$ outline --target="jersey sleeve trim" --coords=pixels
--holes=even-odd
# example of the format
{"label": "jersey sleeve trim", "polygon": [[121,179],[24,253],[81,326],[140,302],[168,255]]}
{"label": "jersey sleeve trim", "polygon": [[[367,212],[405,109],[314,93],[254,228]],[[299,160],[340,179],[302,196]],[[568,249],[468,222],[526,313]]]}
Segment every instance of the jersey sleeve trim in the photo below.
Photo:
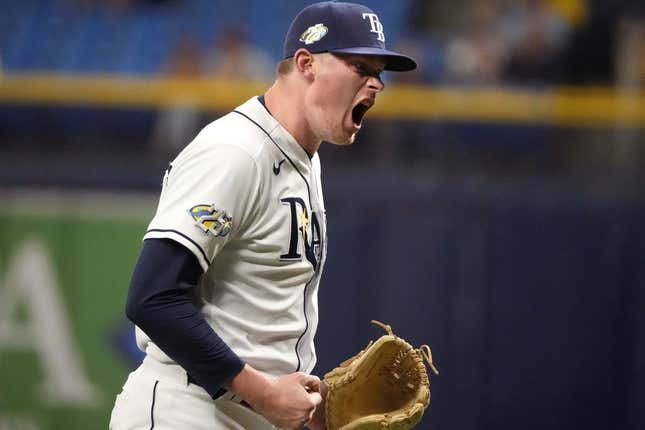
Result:
{"label": "jersey sleeve trim", "polygon": [[206,253],[200,245],[186,235],[176,230],[170,229],[150,229],[145,233],[144,239],[163,239],[165,238],[173,240],[181,244],[190,250],[196,257],[204,272],[208,270],[210,263]]}

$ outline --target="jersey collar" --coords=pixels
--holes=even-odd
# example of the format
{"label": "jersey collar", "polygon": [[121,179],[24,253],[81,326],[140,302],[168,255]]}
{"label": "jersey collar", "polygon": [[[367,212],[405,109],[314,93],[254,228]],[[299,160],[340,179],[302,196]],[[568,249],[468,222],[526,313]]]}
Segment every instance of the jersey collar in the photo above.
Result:
{"label": "jersey collar", "polygon": [[264,104],[260,101],[259,97],[253,97],[235,109],[237,111],[245,115],[256,123],[273,141],[293,162],[301,165],[305,170],[309,170],[311,165],[311,157],[295,139],[270,113]]}

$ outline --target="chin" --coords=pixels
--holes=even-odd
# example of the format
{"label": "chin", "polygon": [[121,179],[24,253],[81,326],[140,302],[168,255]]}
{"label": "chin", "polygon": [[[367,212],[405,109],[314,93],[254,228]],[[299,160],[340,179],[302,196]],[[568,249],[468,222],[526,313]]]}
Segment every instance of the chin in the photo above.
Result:
{"label": "chin", "polygon": [[357,135],[353,134],[352,135],[348,137],[346,136],[325,140],[335,145],[340,146],[349,146],[353,144]]}
{"label": "chin", "polygon": [[353,132],[353,133],[346,132],[334,139],[335,144],[341,146],[347,146],[352,145],[355,141],[357,133]]}

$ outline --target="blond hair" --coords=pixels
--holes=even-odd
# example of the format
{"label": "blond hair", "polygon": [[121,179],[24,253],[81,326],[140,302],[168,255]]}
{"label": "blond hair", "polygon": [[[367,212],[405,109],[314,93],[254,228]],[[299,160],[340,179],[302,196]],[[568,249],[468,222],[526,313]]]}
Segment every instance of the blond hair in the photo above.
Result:
{"label": "blond hair", "polygon": [[293,69],[293,57],[289,57],[289,58],[283,60],[278,63],[277,68],[277,73],[279,77],[288,75]]}

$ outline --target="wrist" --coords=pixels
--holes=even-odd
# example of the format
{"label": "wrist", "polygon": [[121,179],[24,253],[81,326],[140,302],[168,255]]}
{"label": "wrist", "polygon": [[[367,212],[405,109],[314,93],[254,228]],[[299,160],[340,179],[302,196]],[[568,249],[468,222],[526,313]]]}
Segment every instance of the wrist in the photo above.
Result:
{"label": "wrist", "polygon": [[229,382],[226,388],[243,399],[248,403],[256,410],[261,411],[271,388],[272,381],[270,377],[259,371],[246,363],[242,370],[234,377]]}

